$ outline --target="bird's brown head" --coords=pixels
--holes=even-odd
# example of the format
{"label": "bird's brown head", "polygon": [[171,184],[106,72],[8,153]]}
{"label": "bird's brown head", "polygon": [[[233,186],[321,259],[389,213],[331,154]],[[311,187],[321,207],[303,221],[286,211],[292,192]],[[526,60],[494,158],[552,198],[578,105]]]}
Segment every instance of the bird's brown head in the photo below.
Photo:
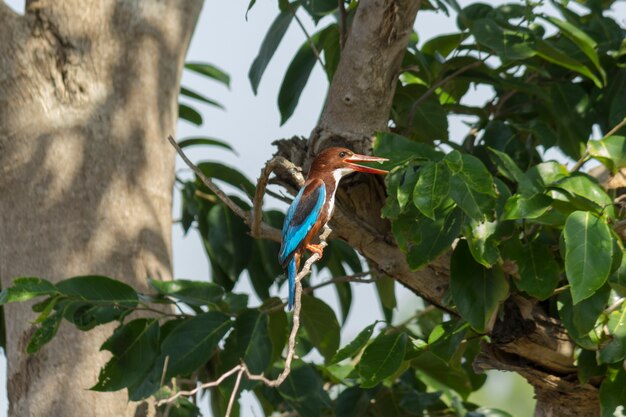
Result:
{"label": "bird's brown head", "polygon": [[311,166],[310,173],[329,174],[343,176],[355,171],[376,174],[385,174],[389,171],[369,167],[357,164],[360,162],[384,162],[389,160],[384,158],[357,154],[346,148],[338,147],[332,147],[323,150],[316,156]]}

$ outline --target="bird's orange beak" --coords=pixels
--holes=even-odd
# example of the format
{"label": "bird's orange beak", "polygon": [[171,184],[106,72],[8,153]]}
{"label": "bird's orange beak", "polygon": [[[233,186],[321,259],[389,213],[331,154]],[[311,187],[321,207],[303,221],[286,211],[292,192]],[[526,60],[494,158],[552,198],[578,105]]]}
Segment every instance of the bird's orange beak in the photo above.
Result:
{"label": "bird's orange beak", "polygon": [[377,162],[381,163],[389,160],[385,158],[363,155],[358,154],[354,154],[349,157],[344,159],[344,162],[352,169],[356,171],[374,174],[387,174],[389,171],[378,169],[372,168],[365,166],[360,165],[355,163],[364,162]]}

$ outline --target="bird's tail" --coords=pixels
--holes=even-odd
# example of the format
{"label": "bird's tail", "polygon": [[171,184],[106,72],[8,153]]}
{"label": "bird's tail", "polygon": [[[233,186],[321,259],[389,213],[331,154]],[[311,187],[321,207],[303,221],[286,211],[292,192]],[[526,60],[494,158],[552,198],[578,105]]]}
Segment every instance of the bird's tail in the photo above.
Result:
{"label": "bird's tail", "polygon": [[299,258],[298,254],[294,254],[294,256],[290,260],[287,266],[288,285],[289,289],[288,302],[288,310],[292,310],[294,302],[295,290],[295,281],[298,270],[299,262]]}

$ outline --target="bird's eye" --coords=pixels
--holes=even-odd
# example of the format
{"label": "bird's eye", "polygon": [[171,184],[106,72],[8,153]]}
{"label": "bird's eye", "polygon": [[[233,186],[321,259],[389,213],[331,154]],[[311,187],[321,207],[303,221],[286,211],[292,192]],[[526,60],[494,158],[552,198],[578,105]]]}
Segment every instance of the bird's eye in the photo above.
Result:
{"label": "bird's eye", "polygon": [[344,151],[343,151],[339,153],[339,157],[343,158],[348,154]]}

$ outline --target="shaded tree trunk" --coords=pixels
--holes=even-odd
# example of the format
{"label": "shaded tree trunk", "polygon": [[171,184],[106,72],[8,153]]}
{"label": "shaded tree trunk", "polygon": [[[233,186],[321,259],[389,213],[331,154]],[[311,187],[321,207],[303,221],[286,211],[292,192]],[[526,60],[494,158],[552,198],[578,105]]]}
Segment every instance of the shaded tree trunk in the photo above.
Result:
{"label": "shaded tree trunk", "polygon": [[[361,0],[337,70],[331,84],[326,104],[318,125],[313,131],[307,143],[295,139],[278,142],[278,154],[307,169],[311,157],[319,150],[332,145],[348,146],[358,152],[370,151],[375,133],[386,130],[401,63],[420,3],[415,0]],[[540,308],[512,296],[503,310],[503,319],[497,322],[490,335],[493,343],[484,345],[475,367],[478,371],[498,369],[518,372],[534,386],[537,399],[536,416],[599,416],[598,389],[592,385],[578,385],[573,356],[573,345],[559,322],[549,316]],[[342,181],[331,226],[335,237],[342,238],[366,257],[371,267],[384,272],[420,296],[443,309],[449,309],[443,302],[443,296],[448,287],[449,273],[449,253],[418,272],[409,269],[404,255],[395,244],[388,221],[380,219],[380,211],[385,201],[385,191],[381,179],[374,176],[357,176]],[[280,180],[290,188],[294,187],[292,180],[286,175]]]}
{"label": "shaded tree trunk", "polygon": [[[27,0],[25,15],[17,15],[0,0],[0,276],[5,287],[17,276],[36,276],[57,280],[77,275],[98,274],[121,279],[138,288],[145,286],[147,277],[171,278],[171,194],[174,172],[174,153],[165,138],[175,130],[179,81],[186,51],[203,0],[146,2],[141,1]],[[9,402],[11,416],[141,416],[150,413],[146,404],[127,404],[126,392],[98,393],[86,390],[96,382],[99,368],[109,356],[98,349],[113,327],[103,326],[83,335],[65,323],[56,338],[35,355],[27,355],[24,350],[33,331],[31,306],[19,303],[6,307]]]}

